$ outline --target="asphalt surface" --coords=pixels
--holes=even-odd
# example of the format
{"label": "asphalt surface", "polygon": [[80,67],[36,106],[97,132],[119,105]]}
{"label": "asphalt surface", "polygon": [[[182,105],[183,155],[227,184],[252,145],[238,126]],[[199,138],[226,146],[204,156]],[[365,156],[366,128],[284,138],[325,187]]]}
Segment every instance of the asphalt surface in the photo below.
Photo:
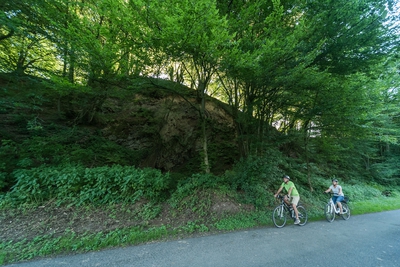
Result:
{"label": "asphalt surface", "polygon": [[400,210],[363,215],[353,216],[346,222],[340,218],[331,223],[325,221],[309,222],[304,227],[290,224],[280,229],[271,227],[231,233],[149,244],[82,254],[7,265],[17,267],[69,266],[90,267],[98,266],[169,267],[263,267],[270,266],[279,267],[296,266],[301,267],[308,266],[313,267],[322,266],[339,267],[354,266],[366,267],[371,266],[400,267]]}

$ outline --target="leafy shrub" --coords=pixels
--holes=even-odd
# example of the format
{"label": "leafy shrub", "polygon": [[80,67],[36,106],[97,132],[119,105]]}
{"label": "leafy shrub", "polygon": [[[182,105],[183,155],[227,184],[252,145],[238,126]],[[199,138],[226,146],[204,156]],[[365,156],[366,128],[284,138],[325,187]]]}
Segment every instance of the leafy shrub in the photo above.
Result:
{"label": "leafy shrub", "polygon": [[141,198],[145,198],[150,201],[157,202],[161,201],[165,199],[169,184],[169,174],[162,174],[159,170],[151,169],[136,169],[136,167],[115,165],[108,167],[86,168],[80,165],[70,165],[61,167],[48,167],[44,166],[28,170],[26,169],[20,169],[12,172],[17,182],[12,189],[7,195],[14,203],[31,202],[36,202],[41,203],[55,198],[58,204],[67,203],[74,205],[80,205],[89,203],[98,204],[127,202],[125,203],[133,203]]}
{"label": "leafy shrub", "polygon": [[378,197],[382,195],[382,193],[379,189],[366,185],[360,183],[356,185],[343,185],[342,184],[344,193],[349,196],[351,201],[363,201],[371,199]]}
{"label": "leafy shrub", "polygon": [[3,172],[0,172],[0,192],[4,186],[5,188],[6,182],[6,176],[7,174]]}
{"label": "leafy shrub", "polygon": [[184,180],[180,180],[175,190],[171,196],[169,200],[171,205],[176,208],[181,205],[183,200],[188,197],[192,197],[196,191],[200,189],[215,188],[219,185],[221,181],[220,177],[209,174],[193,174],[192,176]]}
{"label": "leafy shrub", "polygon": [[6,172],[10,172],[17,168],[30,168],[37,167],[43,164],[53,165],[53,166],[72,163],[88,166],[100,166],[116,164],[125,165],[136,165],[148,151],[143,150],[141,151],[135,151],[119,145],[105,138],[99,133],[83,130],[69,129],[71,128],[61,129],[59,126],[53,129],[49,126],[43,136],[32,136],[19,142],[12,140],[3,139],[0,148],[0,162],[4,162],[7,167]]}
{"label": "leafy shrub", "polygon": [[275,151],[271,151],[266,156],[262,157],[251,156],[238,162],[233,168],[232,171],[227,171],[224,176],[225,181],[233,190],[244,191],[243,201],[249,203],[253,204],[257,207],[262,207],[266,205],[268,201],[267,195],[272,187],[275,188],[279,182],[278,183],[276,178],[282,176],[282,171],[277,167],[281,161],[281,155]]}
{"label": "leafy shrub", "polygon": [[8,174],[6,172],[2,172],[0,168],[0,192],[7,186],[7,182],[9,179],[7,178]]}

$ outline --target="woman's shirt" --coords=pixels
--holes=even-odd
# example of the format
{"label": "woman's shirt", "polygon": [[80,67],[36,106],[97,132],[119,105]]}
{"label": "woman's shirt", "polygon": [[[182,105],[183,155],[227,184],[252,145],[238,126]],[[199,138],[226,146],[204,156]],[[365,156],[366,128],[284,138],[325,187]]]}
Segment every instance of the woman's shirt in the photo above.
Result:
{"label": "woman's shirt", "polygon": [[340,185],[336,185],[336,186],[335,188],[332,184],[329,188],[331,189],[334,194],[334,196],[344,196],[343,191],[341,191],[340,195],[339,192],[342,187]]}

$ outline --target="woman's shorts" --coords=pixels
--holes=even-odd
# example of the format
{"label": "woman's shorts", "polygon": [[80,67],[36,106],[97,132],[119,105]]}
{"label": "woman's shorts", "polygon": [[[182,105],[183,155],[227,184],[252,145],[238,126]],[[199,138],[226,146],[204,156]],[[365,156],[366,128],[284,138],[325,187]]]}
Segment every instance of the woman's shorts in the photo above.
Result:
{"label": "woman's shorts", "polygon": [[335,205],[337,202],[343,202],[344,198],[344,196],[333,196],[332,199]]}

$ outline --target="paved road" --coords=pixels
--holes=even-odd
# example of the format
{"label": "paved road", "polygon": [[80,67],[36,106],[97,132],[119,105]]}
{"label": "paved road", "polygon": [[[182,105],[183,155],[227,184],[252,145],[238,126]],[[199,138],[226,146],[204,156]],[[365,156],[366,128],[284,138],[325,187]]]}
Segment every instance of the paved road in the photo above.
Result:
{"label": "paved road", "polygon": [[393,266],[400,267],[400,210],[356,216],[352,216],[347,222],[341,219],[330,223],[325,221],[311,222],[304,226],[288,225],[283,228],[266,228],[202,237],[167,242],[163,242],[63,257],[10,265],[14,267],[72,266],[87,267],[101,266],[132,267],[253,267],[264,267],[268,266],[279,267],[295,266],[300,267],[308,266],[312,267],[323,266],[337,267],[358,266],[362,267]]}

